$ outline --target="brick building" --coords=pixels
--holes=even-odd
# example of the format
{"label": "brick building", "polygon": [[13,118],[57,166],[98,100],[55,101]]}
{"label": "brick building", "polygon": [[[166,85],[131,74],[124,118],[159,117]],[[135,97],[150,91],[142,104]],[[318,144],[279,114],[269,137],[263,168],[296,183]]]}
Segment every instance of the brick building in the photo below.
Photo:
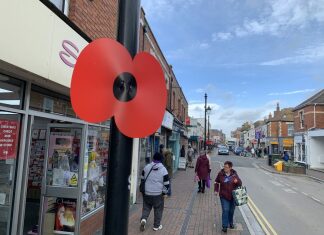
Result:
{"label": "brick building", "polygon": [[306,164],[311,168],[317,168],[324,169],[324,89],[319,92],[302,103],[294,108],[294,126],[295,134],[294,138],[295,156],[295,161]]}
{"label": "brick building", "polygon": [[[0,234],[62,234],[71,233],[83,235],[98,234],[102,232],[106,182],[104,176],[107,172],[109,145],[109,121],[98,124],[86,122],[79,119],[73,111],[69,95],[72,74],[76,59],[82,49],[92,40],[103,37],[116,38],[117,33],[118,1],[112,0],[93,1],[89,0],[33,0],[29,1],[12,0],[1,3],[0,26],[5,37],[0,37],[0,134],[9,132],[13,134],[4,135],[0,138],[10,143],[10,151],[4,148],[0,142],[0,194],[1,198],[0,223]],[[170,137],[176,132],[185,136],[185,129],[173,124],[174,115],[182,124],[187,116],[187,103],[183,96],[179,105],[173,107],[175,115],[170,113],[172,109],[170,104],[162,125],[170,128]],[[135,203],[138,180],[139,154],[149,152],[141,146],[142,140],[134,139],[132,172],[130,177],[131,183],[131,203]],[[158,58],[166,74],[166,87],[170,90],[170,80],[173,75],[149,28],[144,43],[148,50]],[[68,232],[54,221],[59,208],[71,211],[74,223]],[[59,162],[66,158],[64,170],[59,167]],[[184,94],[181,92],[176,94],[176,99]],[[89,91],[89,95],[95,96],[95,91]],[[163,132],[159,130],[157,136],[163,136]],[[179,86],[178,82],[172,86]]]}
{"label": "brick building", "polygon": [[280,110],[279,102],[273,116],[270,112],[269,118],[266,120],[267,126],[267,135],[266,146],[268,149],[268,153],[273,154],[283,153],[285,151],[289,151],[292,155],[293,149],[293,142],[294,120],[292,108],[287,108]]}
{"label": "brick building", "polygon": [[141,144],[142,149],[140,157],[140,168],[144,167],[145,161],[142,159],[146,157],[151,148],[153,153],[159,150],[159,145],[163,144],[166,148],[170,148],[174,155],[174,160],[173,167],[175,172],[177,170],[179,165],[180,149],[182,145],[188,146],[188,136],[185,121],[188,116],[188,103],[178,81],[177,80],[172,68],[165,57],[151,28],[146,18],[144,9],[141,9],[139,37],[139,51],[144,51],[149,53],[155,57],[160,63],[164,73],[166,85],[168,93],[167,108],[161,128],[152,136],[145,139],[141,140]]}

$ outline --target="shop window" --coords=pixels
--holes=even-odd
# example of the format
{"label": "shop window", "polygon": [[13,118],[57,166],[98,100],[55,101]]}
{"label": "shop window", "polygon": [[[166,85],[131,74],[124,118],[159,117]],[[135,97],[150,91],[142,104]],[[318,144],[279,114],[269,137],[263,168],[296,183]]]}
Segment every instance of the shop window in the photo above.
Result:
{"label": "shop window", "polygon": [[18,114],[0,111],[0,234],[5,235],[9,235],[9,228],[11,219],[11,215],[13,204],[13,199],[15,183],[15,178],[16,164],[18,156],[19,137],[20,129],[20,124],[21,116]]}
{"label": "shop window", "polygon": [[92,211],[99,207],[104,205],[105,200],[106,184],[106,177],[108,165],[109,134],[109,130],[107,128],[93,127],[89,127],[87,142],[87,151],[86,156],[84,160],[84,175],[83,179],[82,210],[83,215]]}
{"label": "shop window", "polygon": [[288,136],[293,136],[294,134],[294,124],[288,124]]}
{"label": "shop window", "polygon": [[4,106],[13,108],[22,109],[23,107],[23,100],[24,82],[21,81],[2,74],[0,74],[0,106]]}
{"label": "shop window", "polygon": [[76,117],[76,115],[72,107],[69,97],[59,94],[56,93],[36,86],[32,86],[30,102],[30,108],[34,110],[39,111],[56,114],[62,115],[70,117]]}

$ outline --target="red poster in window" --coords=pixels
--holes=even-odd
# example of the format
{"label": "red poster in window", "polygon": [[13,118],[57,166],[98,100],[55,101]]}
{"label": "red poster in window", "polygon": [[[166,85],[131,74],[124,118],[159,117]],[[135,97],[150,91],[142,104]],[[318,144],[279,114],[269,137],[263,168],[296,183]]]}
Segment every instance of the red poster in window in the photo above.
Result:
{"label": "red poster in window", "polygon": [[18,139],[19,127],[19,123],[18,121],[0,120],[0,160],[14,159],[16,158],[16,154]]}

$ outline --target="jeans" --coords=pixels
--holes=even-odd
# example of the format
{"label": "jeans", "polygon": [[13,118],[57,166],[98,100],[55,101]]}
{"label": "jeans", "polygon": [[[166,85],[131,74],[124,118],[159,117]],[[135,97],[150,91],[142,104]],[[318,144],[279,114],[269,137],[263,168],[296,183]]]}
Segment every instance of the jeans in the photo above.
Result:
{"label": "jeans", "polygon": [[204,193],[205,190],[206,180],[200,180],[198,181],[199,191],[203,191]]}
{"label": "jeans", "polygon": [[233,198],[231,201],[227,200],[224,198],[220,197],[222,209],[222,227],[224,228],[228,228],[229,225],[233,225],[233,220],[235,208],[235,204]]}
{"label": "jeans", "polygon": [[155,196],[144,195],[143,198],[143,205],[142,218],[140,219],[144,219],[147,220],[149,216],[152,209],[153,207],[154,209],[154,227],[157,228],[161,225],[161,222],[163,214],[164,206],[164,199],[163,195]]}

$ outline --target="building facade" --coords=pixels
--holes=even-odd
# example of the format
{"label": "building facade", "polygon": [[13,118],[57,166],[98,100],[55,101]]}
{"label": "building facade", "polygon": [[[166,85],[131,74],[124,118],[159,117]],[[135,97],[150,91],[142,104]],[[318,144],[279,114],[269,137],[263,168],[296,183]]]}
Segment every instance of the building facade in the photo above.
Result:
{"label": "building facade", "polygon": [[293,112],[291,108],[280,109],[279,103],[278,102],[276,111],[274,111],[274,115],[270,114],[267,120],[267,139],[266,146],[269,154],[278,154],[282,153],[286,151],[291,155],[293,155],[293,141],[294,123]]}
{"label": "building facade", "polygon": [[316,94],[294,108],[294,132],[295,130],[294,139],[295,157],[295,161],[305,164],[309,167],[315,169],[324,169],[324,90],[322,90]]}

